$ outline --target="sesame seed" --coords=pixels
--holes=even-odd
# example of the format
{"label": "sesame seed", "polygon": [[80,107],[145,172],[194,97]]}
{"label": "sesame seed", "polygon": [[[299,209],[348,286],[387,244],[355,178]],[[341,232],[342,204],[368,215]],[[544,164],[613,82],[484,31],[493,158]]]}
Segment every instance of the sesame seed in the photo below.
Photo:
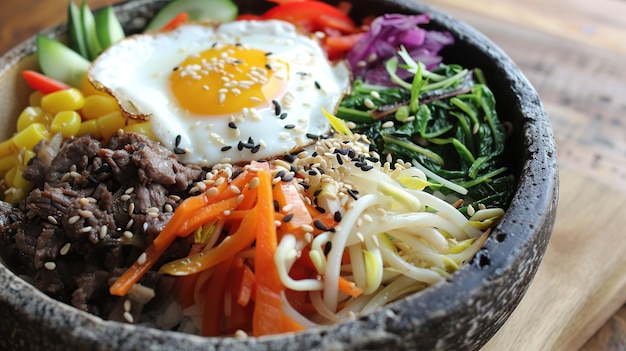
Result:
{"label": "sesame seed", "polygon": [[108,226],[105,225],[101,227],[99,233],[99,237],[100,239],[104,239],[106,236],[108,232]]}
{"label": "sesame seed", "polygon": [[469,216],[473,216],[475,214],[475,210],[473,206],[471,204],[469,205],[468,205],[467,209],[467,213]]}
{"label": "sesame seed", "polygon": [[218,188],[214,187],[212,187],[205,191],[206,196],[210,197],[214,197],[214,196],[218,195],[219,191]]}
{"label": "sesame seed", "polygon": [[330,252],[332,248],[332,241],[331,243],[330,241],[326,243],[324,249],[324,255],[328,255]]}
{"label": "sesame seed", "polygon": [[93,226],[88,226],[81,228],[79,231],[82,233],[86,233],[91,232],[93,228],[91,227]]}
{"label": "sesame seed", "polygon": [[279,102],[277,100],[273,100],[271,101],[274,106],[275,115],[278,116],[280,116],[282,112],[281,106]]}
{"label": "sesame seed", "polygon": [[134,191],[134,187],[130,187],[125,190],[125,194],[132,194]]}
{"label": "sesame seed", "polygon": [[372,100],[368,98],[365,98],[364,100],[364,104],[368,109],[372,109],[376,107],[376,106]]}
{"label": "sesame seed", "polygon": [[134,321],[134,319],[131,313],[127,311],[126,310],[123,314],[123,318],[129,323],[133,323]]}
{"label": "sesame seed", "polygon": [[132,218],[127,222],[126,227],[126,229],[130,229],[134,223],[134,221]]}
{"label": "sesame seed", "polygon": [[251,149],[251,153],[257,153],[260,149],[261,145],[259,144],[257,145],[256,145]]}
{"label": "sesame seed", "polygon": [[124,231],[122,235],[126,238],[128,239],[132,239],[134,235],[131,231],[125,230],[127,231]]}
{"label": "sesame seed", "polygon": [[174,153],[179,155],[184,154],[185,154],[185,149],[179,147],[175,147],[173,151]]}
{"label": "sesame seed", "polygon": [[131,196],[127,194],[123,194],[125,195],[120,196],[120,200],[124,201],[124,202],[129,200],[131,197]]}
{"label": "sesame seed", "polygon": [[173,213],[173,209],[172,205],[168,204],[165,204],[164,207],[165,212],[171,213],[172,211]]}
{"label": "sesame seed", "polygon": [[287,124],[283,127],[286,129],[294,129],[295,127],[295,125],[293,124]]}
{"label": "sesame seed", "polygon": [[44,263],[44,266],[47,270],[52,271],[56,269],[56,263],[51,261],[47,261],[49,262]]}
{"label": "sesame seed", "polygon": [[123,304],[124,310],[125,312],[129,312],[131,309],[132,305],[132,301],[128,299],[126,299]]}
{"label": "sesame seed", "polygon": [[312,226],[307,224],[303,224],[301,227],[303,231],[308,232],[313,232],[314,230],[314,228]]}
{"label": "sesame seed", "polygon": [[132,215],[135,209],[135,205],[134,203],[130,203],[128,207],[128,214],[131,215]]}
{"label": "sesame seed", "polygon": [[317,219],[319,220],[315,220],[313,223],[315,227],[316,228],[323,231],[327,231],[329,230],[324,224],[321,220]]}
{"label": "sesame seed", "polygon": [[321,89],[321,87],[320,83],[316,80],[315,82],[314,80],[314,84],[317,89]]}
{"label": "sesame seed", "polygon": [[335,222],[340,222],[342,218],[342,216],[341,212],[337,211],[334,214],[334,218]]}
{"label": "sesame seed", "polygon": [[259,186],[259,181],[258,177],[253,177],[249,183],[249,188],[250,190],[254,189]]}
{"label": "sesame seed", "polygon": [[229,122],[228,125],[229,128],[233,129],[237,129],[237,125],[233,122]]}
{"label": "sesame seed", "polygon": [[48,222],[55,225],[59,223],[58,222],[54,217],[50,215],[50,216],[47,217]]}
{"label": "sesame seed", "polygon": [[68,254],[71,248],[71,243],[67,243],[59,250],[60,255],[64,256]]}
{"label": "sesame seed", "polygon": [[373,90],[370,92],[370,96],[371,96],[376,99],[380,99],[380,95],[378,91]]}
{"label": "sesame seed", "polygon": [[390,128],[394,127],[394,122],[392,121],[386,121],[386,122],[382,124],[382,128]]}
{"label": "sesame seed", "polygon": [[68,224],[72,225],[76,223],[77,223],[80,218],[80,216],[76,215],[71,217],[68,219]]}
{"label": "sesame seed", "polygon": [[141,265],[145,264],[147,259],[147,256],[145,252],[143,252],[137,259],[137,263]]}
{"label": "sesame seed", "polygon": [[223,147],[220,150],[223,152],[227,151],[233,148],[231,147],[233,146],[228,145]]}
{"label": "sesame seed", "polygon": [[284,223],[288,223],[293,219],[294,215],[294,213],[291,213],[287,214],[287,215],[283,217],[283,221]]}

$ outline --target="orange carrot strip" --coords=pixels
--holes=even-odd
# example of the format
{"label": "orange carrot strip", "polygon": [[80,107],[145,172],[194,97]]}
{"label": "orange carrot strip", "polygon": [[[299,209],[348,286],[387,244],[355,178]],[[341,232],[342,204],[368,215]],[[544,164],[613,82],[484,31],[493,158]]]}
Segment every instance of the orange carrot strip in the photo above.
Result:
{"label": "orange carrot strip", "polygon": [[226,199],[219,202],[208,205],[199,209],[190,217],[186,220],[180,228],[180,233],[190,233],[196,230],[201,226],[218,217],[224,213],[224,211],[229,211],[234,210],[237,206],[237,197],[231,197],[233,198]]}
{"label": "orange carrot strip", "polygon": [[290,221],[284,224],[287,231],[292,231],[296,228],[300,227],[304,224],[310,225],[312,222],[312,218],[306,205],[302,198],[295,182],[292,181],[288,182],[280,182],[275,185],[273,189],[273,197],[278,203],[281,209],[287,205],[292,208],[284,214],[293,214],[293,215]]}
{"label": "orange carrot strip", "polygon": [[361,295],[363,291],[363,290],[355,285],[355,284],[340,276],[339,278],[339,282],[338,287],[340,292],[347,294],[353,297],[357,297]]}
{"label": "orange carrot strip", "polygon": [[233,256],[251,245],[255,238],[255,227],[258,215],[256,210],[252,208],[247,216],[244,217],[240,225],[236,231],[224,240],[217,246],[209,250],[200,252],[165,264],[160,268],[159,272],[161,273],[179,276],[193,274],[214,266]]}
{"label": "orange carrot strip", "polygon": [[255,267],[256,291],[255,305],[252,326],[252,335],[257,336],[275,334],[292,331],[302,330],[303,326],[293,320],[283,312],[282,307],[281,294],[285,289],[280,280],[277,269],[274,263],[274,255],[277,245],[276,229],[273,219],[274,208],[273,208],[271,176],[269,172],[259,171],[257,175],[259,179],[257,208]]}
{"label": "orange carrot strip", "polygon": [[167,248],[166,246],[160,249],[155,246],[152,243],[133,264],[120,278],[118,278],[110,288],[110,294],[117,296],[124,296],[134,284],[138,282],[143,276],[154,264]]}
{"label": "orange carrot strip", "polygon": [[205,285],[207,287],[205,290],[205,301],[202,324],[202,336],[216,336],[220,335],[220,326],[224,310],[224,296],[231,266],[234,257],[230,256],[216,267],[217,270],[211,278],[210,283]]}

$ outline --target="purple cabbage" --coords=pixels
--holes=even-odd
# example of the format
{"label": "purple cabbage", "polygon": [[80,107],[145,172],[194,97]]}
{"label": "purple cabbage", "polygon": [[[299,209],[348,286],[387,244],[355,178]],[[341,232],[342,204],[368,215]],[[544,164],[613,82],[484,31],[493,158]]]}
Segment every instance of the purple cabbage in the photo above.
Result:
{"label": "purple cabbage", "polygon": [[[420,24],[427,24],[430,20],[430,15],[426,14],[416,15],[392,14],[386,14],[376,18],[372,23],[370,28],[348,53],[346,59],[352,69],[355,78],[360,78],[369,84],[390,85],[390,78],[384,67],[386,61],[397,54],[399,47],[404,46],[414,60],[423,63],[429,71],[440,65],[442,59],[439,55],[439,51],[444,47],[454,43],[454,37],[448,32],[444,32],[424,29],[419,27]],[[402,78],[407,78],[409,73],[402,70],[397,73]]]}

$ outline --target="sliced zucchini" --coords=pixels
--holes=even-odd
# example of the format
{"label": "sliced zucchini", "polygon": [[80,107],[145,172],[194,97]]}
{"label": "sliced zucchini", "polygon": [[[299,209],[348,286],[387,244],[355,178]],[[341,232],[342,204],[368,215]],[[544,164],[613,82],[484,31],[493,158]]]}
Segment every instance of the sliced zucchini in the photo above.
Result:
{"label": "sliced zucchini", "polygon": [[158,31],[180,13],[187,12],[190,21],[200,21],[209,20],[216,23],[234,21],[238,13],[238,7],[230,0],[174,0],[162,8],[151,21],[146,28],[146,31]]}
{"label": "sliced zucchini", "polygon": [[82,26],[82,22],[80,10],[73,0],[70,0],[68,7],[68,24],[69,44],[71,48],[86,58],[88,57],[88,53],[84,37]]}
{"label": "sliced zucchini", "polygon": [[85,0],[83,0],[80,10],[81,14],[82,25],[84,37],[88,53],[88,59],[91,60],[95,59],[100,53],[102,50],[97,33],[96,28],[95,20],[93,14],[90,9]]}
{"label": "sliced zucchini", "polygon": [[109,5],[95,14],[95,20],[96,30],[101,48],[105,49],[116,42],[126,37],[122,26],[118,19],[112,6]]}
{"label": "sliced zucchini", "polygon": [[48,76],[72,86],[80,89],[82,78],[90,66],[90,62],[79,54],[63,44],[53,39],[49,38],[44,35],[38,34],[36,38],[37,54],[39,65],[43,73]]}

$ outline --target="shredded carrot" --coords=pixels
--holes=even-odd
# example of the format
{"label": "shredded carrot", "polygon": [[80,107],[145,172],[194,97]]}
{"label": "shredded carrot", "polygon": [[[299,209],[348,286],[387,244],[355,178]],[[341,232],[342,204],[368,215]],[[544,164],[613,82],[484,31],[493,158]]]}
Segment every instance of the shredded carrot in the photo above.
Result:
{"label": "shredded carrot", "polygon": [[355,285],[355,284],[340,276],[339,281],[338,288],[340,292],[347,294],[353,297],[357,297],[361,295],[363,291],[363,290]]}
{"label": "shredded carrot", "polygon": [[306,205],[302,198],[302,197],[294,180],[289,182],[280,182],[274,185],[273,192],[273,197],[276,201],[280,209],[281,209],[289,205],[290,209],[284,213],[285,215],[289,214],[291,218],[288,222],[284,224],[287,231],[292,231],[296,228],[300,227],[304,224],[308,224],[312,223],[312,218]]}
{"label": "shredded carrot", "polygon": [[167,248],[165,247],[159,249],[152,243],[139,258],[143,257],[146,259],[136,260],[133,264],[120,278],[118,278],[110,288],[110,294],[117,296],[125,296],[132,286],[142,278],[148,270],[152,267]]}
{"label": "shredded carrot", "polygon": [[169,31],[174,29],[176,28],[187,21],[189,16],[186,12],[181,12],[170,20],[170,21],[159,30],[162,32]]}
{"label": "shredded carrot", "polygon": [[261,171],[257,175],[259,179],[259,187],[257,207],[258,211],[255,260],[256,295],[252,327],[252,334],[256,336],[276,334],[286,332],[302,330],[304,327],[285,314],[282,309],[281,295],[285,289],[279,277],[277,269],[274,263],[274,255],[277,245],[276,228],[273,221],[274,207],[273,209],[271,176],[269,172]]}
{"label": "shredded carrot", "polygon": [[202,322],[202,336],[220,336],[220,326],[222,317],[224,314],[224,296],[231,266],[234,256],[228,257],[216,267],[217,269],[215,273],[211,278],[209,286],[211,287],[205,290],[204,312]]}

